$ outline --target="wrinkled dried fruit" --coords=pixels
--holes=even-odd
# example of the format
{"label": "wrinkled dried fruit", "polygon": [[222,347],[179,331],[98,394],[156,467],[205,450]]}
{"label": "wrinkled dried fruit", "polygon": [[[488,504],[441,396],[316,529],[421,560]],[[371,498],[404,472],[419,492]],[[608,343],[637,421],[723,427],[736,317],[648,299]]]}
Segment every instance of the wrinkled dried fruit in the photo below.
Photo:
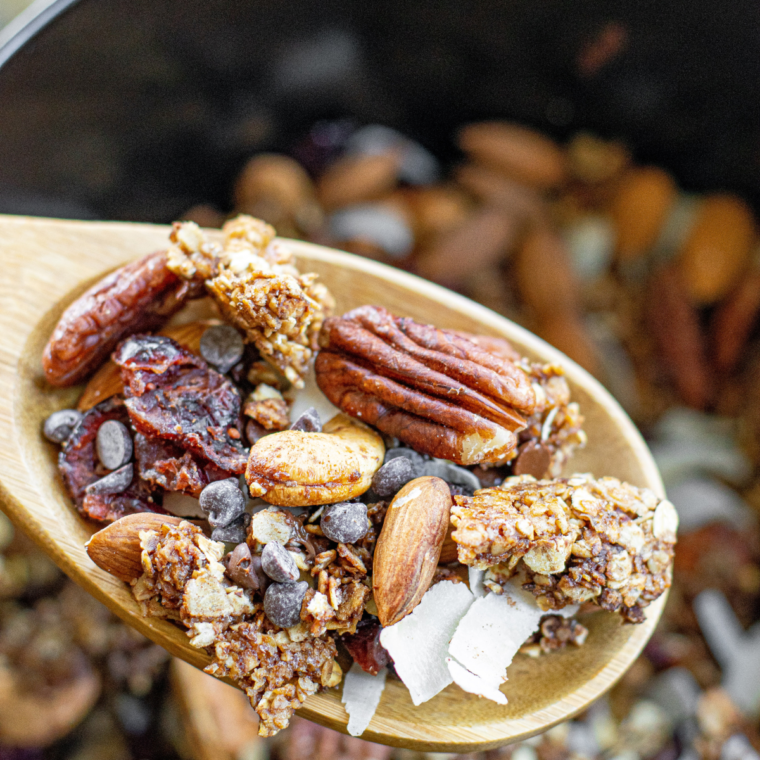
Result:
{"label": "wrinkled dried fruit", "polygon": [[272,583],[267,589],[264,599],[264,610],[270,621],[281,628],[289,628],[297,624],[300,620],[300,611],[303,600],[309,587],[307,581],[292,583]]}
{"label": "wrinkled dried fruit", "polygon": [[520,367],[499,355],[491,354],[461,335],[394,316],[381,307],[364,306],[354,310],[341,317],[327,319],[320,335],[321,350],[315,365],[317,383],[329,400],[349,414],[376,426],[387,435],[395,436],[422,453],[451,460],[459,464],[498,463],[510,458],[517,442],[515,432],[525,428],[525,416],[536,408],[537,398],[528,374]]}
{"label": "wrinkled dried fruit", "polygon": [[204,332],[200,342],[199,350],[202,357],[206,361],[221,373],[226,373],[242,358],[245,346],[241,334],[233,327],[226,324],[221,324],[210,327]]}
{"label": "wrinkled dried fruit", "polygon": [[61,317],[43,353],[43,365],[47,382],[60,386],[73,384],[84,377],[102,362],[127,333],[149,330],[159,326],[183,305],[192,288],[167,269],[165,252],[156,252],[124,266],[108,275],[71,304]]}
{"label": "wrinkled dried fruit", "polygon": [[448,485],[438,478],[422,477],[410,482],[398,492],[389,507],[376,545],[373,563],[373,591],[380,621],[384,627],[393,625],[412,611],[428,589],[436,569],[449,523],[449,516],[452,500]]}
{"label": "wrinkled dried fruit", "polygon": [[390,663],[390,656],[380,642],[381,626],[375,618],[365,618],[358,623],[356,633],[352,634],[348,633],[342,635],[340,639],[355,662],[366,672],[375,675],[384,667]]}
{"label": "wrinkled dried fruit", "polygon": [[418,469],[411,460],[405,457],[395,457],[383,465],[377,472],[372,480],[372,490],[382,499],[391,498],[408,482],[418,476]]}
{"label": "wrinkled dried fruit", "polygon": [[298,419],[290,426],[290,430],[305,432],[317,433],[322,432],[322,425],[319,414],[315,407],[310,407],[300,415]]}
{"label": "wrinkled dried fruit", "polygon": [[51,414],[45,421],[43,428],[43,433],[48,440],[54,443],[63,444],[70,436],[76,426],[82,418],[82,414],[78,411],[73,409],[62,409]]}
{"label": "wrinkled dried fruit", "polygon": [[369,531],[369,524],[366,505],[358,502],[343,502],[326,506],[320,519],[320,526],[325,536],[330,539],[339,543],[353,543],[360,540]]}
{"label": "wrinkled dried fruit", "polygon": [[240,397],[234,385],[222,375],[213,370],[200,358],[165,336],[132,336],[119,346],[112,358],[121,368],[127,398],[125,402],[133,425],[141,434],[175,443],[211,461],[222,469],[240,475],[245,467],[245,454],[239,441],[228,433],[240,424]]}
{"label": "wrinkled dried fruit", "polygon": [[98,521],[111,522],[127,514],[146,511],[161,512],[159,492],[139,477],[132,478],[132,483],[124,492],[113,494],[87,493],[87,487],[100,479],[104,473],[99,465],[95,444],[98,429],[106,421],[114,419],[126,424],[129,418],[123,401],[116,397],[98,404],[86,413],[65,444],[59,456],[59,468],[66,488],[81,515]]}
{"label": "wrinkled dried fruit", "polygon": [[289,507],[331,503],[359,496],[369,488],[372,477],[379,467],[384,454],[384,445],[379,435],[362,423],[341,414],[336,416],[325,425],[322,433],[304,433],[296,431],[284,431],[261,438],[251,449],[246,475],[252,496],[259,496],[271,503]]}
{"label": "wrinkled dried fruit", "polygon": [[116,420],[107,420],[98,430],[96,438],[96,449],[100,462],[106,469],[114,470],[129,462],[132,456],[133,447],[131,434],[125,425]]}
{"label": "wrinkled dried fruit", "polygon": [[298,580],[299,576],[299,571],[292,556],[288,551],[281,543],[275,541],[271,541],[265,545],[261,555],[261,567],[268,577],[279,583],[284,583]]}
{"label": "wrinkled dried fruit", "polygon": [[223,479],[210,484],[204,488],[199,497],[199,503],[201,508],[208,517],[209,523],[214,527],[225,527],[240,517],[245,510],[246,501],[241,489],[237,478]]}

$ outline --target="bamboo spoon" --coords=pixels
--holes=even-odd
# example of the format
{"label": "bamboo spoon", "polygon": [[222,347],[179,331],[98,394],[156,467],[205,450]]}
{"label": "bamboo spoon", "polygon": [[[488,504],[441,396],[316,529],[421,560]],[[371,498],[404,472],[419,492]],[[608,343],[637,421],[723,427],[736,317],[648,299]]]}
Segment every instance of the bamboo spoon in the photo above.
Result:
{"label": "bamboo spoon", "polygon": [[[52,411],[74,405],[82,388],[54,389],[44,382],[41,360],[43,348],[64,307],[108,270],[166,245],[168,228],[143,224],[78,222],[0,216],[0,261],[3,273],[0,288],[0,499],[6,512],[65,572],[128,623],[178,657],[200,668],[209,663],[209,656],[189,645],[184,632],[163,619],[143,618],[126,585],[93,564],[83,547],[95,528],[79,517],[65,493],[56,470],[56,451],[41,435],[42,422]],[[509,680],[503,689],[510,703],[502,707],[451,686],[432,700],[415,708],[404,685],[389,678],[376,715],[362,738],[408,748],[461,753],[490,748],[529,737],[581,711],[613,685],[637,657],[653,631],[664,605],[664,597],[648,607],[644,624],[621,626],[618,617],[601,611],[582,617],[590,632],[585,645],[533,659],[519,655],[509,669]],[[365,303],[384,305],[393,312],[442,327],[507,337],[525,356],[564,365],[573,395],[585,415],[589,445],[571,460],[572,471],[614,476],[664,495],[661,480],[647,447],[628,417],[598,382],[567,358],[515,324],[462,297],[410,275],[358,257],[311,244],[290,241],[305,271],[316,271],[337,297],[339,313]],[[341,704],[339,688],[309,698],[299,715],[344,732],[348,717]]]}

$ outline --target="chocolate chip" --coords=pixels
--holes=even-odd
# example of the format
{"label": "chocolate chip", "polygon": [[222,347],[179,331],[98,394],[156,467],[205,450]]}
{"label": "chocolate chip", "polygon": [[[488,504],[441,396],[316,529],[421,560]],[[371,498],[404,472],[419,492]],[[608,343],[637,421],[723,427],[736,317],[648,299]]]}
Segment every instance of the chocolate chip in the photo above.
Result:
{"label": "chocolate chip", "polygon": [[364,504],[355,502],[343,502],[326,506],[321,516],[320,525],[322,531],[327,538],[339,543],[352,543],[359,540],[367,533],[369,526],[367,515],[367,508]]}
{"label": "chocolate chip", "polygon": [[116,420],[108,420],[102,424],[98,430],[96,438],[96,449],[99,460],[106,469],[115,470],[127,463],[132,458],[133,446],[131,434],[124,424]]}
{"label": "chocolate chip", "polygon": [[207,514],[209,523],[215,528],[228,526],[242,515],[245,510],[246,500],[241,489],[237,478],[231,478],[210,483],[202,490],[199,499],[200,508]]}
{"label": "chocolate chip", "polygon": [[48,440],[55,443],[62,444],[66,442],[70,436],[73,430],[82,418],[82,414],[76,410],[72,409],[63,409],[53,413],[45,420],[43,428],[43,433]]}
{"label": "chocolate chip", "polygon": [[316,408],[312,407],[303,412],[295,422],[291,425],[290,429],[293,430],[305,432],[318,433],[322,431],[322,424]]}
{"label": "chocolate chip", "polygon": [[238,544],[246,539],[248,527],[251,521],[251,515],[244,513],[227,525],[214,528],[211,535],[211,540],[227,543]]}
{"label": "chocolate chip", "polygon": [[372,480],[372,490],[382,499],[391,498],[405,485],[416,477],[418,473],[418,467],[408,458],[404,456],[399,456],[388,461],[376,472]]}
{"label": "chocolate chip", "polygon": [[297,624],[300,620],[300,612],[302,603],[309,586],[306,581],[287,583],[272,583],[268,588],[264,597],[264,611],[270,621],[281,628],[289,628]]}
{"label": "chocolate chip", "polygon": [[245,347],[242,337],[236,329],[229,325],[216,325],[207,329],[202,336],[200,342],[200,350],[201,356],[221,373],[226,373],[239,362],[243,355]]}
{"label": "chocolate chip", "polygon": [[260,439],[271,432],[267,430],[257,422],[251,419],[246,422],[245,431],[245,435],[249,445],[253,445]]}
{"label": "chocolate chip", "polygon": [[268,580],[261,569],[261,562],[260,557],[251,554],[250,549],[244,541],[236,546],[234,550],[223,557],[222,562],[225,567],[226,575],[237,585],[246,589],[263,591],[268,584]]}
{"label": "chocolate chip", "polygon": [[392,448],[387,448],[385,454],[384,463],[387,463],[393,459],[400,457],[408,458],[414,465],[421,465],[429,459],[413,449],[406,447],[394,447]]}
{"label": "chocolate chip", "polygon": [[134,466],[132,462],[120,468],[115,470],[107,475],[91,484],[85,489],[87,494],[115,494],[124,492],[131,485],[134,475]]}
{"label": "chocolate chip", "polygon": [[281,543],[275,541],[271,541],[265,545],[261,555],[261,562],[262,568],[268,577],[277,582],[282,583],[299,580],[299,571],[293,557]]}
{"label": "chocolate chip", "polygon": [[513,469],[514,475],[531,475],[539,479],[545,477],[551,464],[551,452],[549,448],[536,441],[531,441],[522,445],[518,450],[518,454]]}
{"label": "chocolate chip", "polygon": [[481,483],[475,474],[468,469],[450,463],[439,461],[430,461],[424,463],[421,469],[421,474],[427,476],[438,477],[450,484],[462,487],[464,493],[471,495],[477,490],[481,488]]}

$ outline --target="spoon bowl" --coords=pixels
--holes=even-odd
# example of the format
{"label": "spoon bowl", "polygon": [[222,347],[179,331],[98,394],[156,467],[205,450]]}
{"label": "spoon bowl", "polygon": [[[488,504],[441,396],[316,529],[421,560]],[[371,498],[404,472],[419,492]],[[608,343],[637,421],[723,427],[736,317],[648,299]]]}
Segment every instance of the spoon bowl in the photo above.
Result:
{"label": "spoon bowl", "polygon": [[[41,359],[43,348],[64,308],[108,270],[167,245],[168,227],[141,224],[77,222],[0,216],[0,259],[3,269],[0,304],[0,494],[4,511],[77,583],[94,595],[122,619],[174,655],[200,668],[211,662],[207,654],[190,646],[184,632],[165,620],[143,617],[127,586],[93,564],[83,547],[97,527],[80,518],[63,488],[56,466],[57,450],[41,436],[42,422],[54,410],[75,405],[83,386],[55,389],[44,380]],[[509,668],[509,680],[502,689],[509,701],[505,707],[467,693],[452,685],[424,705],[414,707],[404,684],[389,678],[375,716],[362,739],[425,751],[465,752],[482,750],[527,738],[575,715],[610,688],[635,660],[655,628],[664,604],[663,596],[646,609],[646,621],[639,625],[622,625],[618,617],[602,611],[581,616],[590,633],[583,648],[569,648],[535,659],[519,654]],[[606,390],[583,369],[526,330],[463,297],[411,275],[353,255],[302,242],[290,241],[303,271],[316,271],[336,296],[338,314],[362,304],[379,304],[395,313],[442,327],[504,337],[528,358],[564,365],[573,397],[585,415],[589,444],[572,458],[567,472],[589,472],[616,477],[663,495],[663,488],[655,463],[634,425]],[[345,733],[348,719],[337,688],[309,698],[298,715]]]}

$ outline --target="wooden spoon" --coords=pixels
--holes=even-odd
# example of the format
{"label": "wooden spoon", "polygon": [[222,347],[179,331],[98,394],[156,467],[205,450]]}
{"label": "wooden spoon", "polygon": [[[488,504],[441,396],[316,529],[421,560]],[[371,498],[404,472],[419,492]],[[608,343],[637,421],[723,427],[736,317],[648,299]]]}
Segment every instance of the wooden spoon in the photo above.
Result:
{"label": "wooden spoon", "polygon": [[[169,227],[140,224],[63,221],[0,216],[0,260],[3,272],[0,302],[0,492],[4,510],[65,572],[128,623],[178,657],[200,668],[210,663],[209,655],[190,646],[183,631],[163,619],[143,618],[127,586],[92,563],[83,547],[96,528],[78,516],[63,488],[56,469],[57,448],[41,437],[42,422],[52,411],[74,405],[82,388],[54,389],[45,382],[41,364],[42,350],[63,309],[108,270],[166,245]],[[637,657],[653,631],[664,605],[664,597],[646,609],[646,621],[639,625],[621,625],[619,617],[602,611],[582,617],[590,632],[586,644],[534,659],[519,655],[509,669],[509,681],[502,687],[510,702],[505,707],[466,693],[452,685],[427,703],[415,708],[404,685],[389,678],[378,709],[363,739],[420,750],[462,753],[490,748],[529,737],[575,715],[610,688]],[[585,416],[589,444],[572,459],[569,471],[614,476],[664,495],[662,483],[650,453],[633,424],[604,388],[581,368],[527,331],[469,300],[410,275],[352,255],[301,242],[290,241],[304,270],[317,272],[336,296],[339,312],[364,304],[379,304],[396,313],[442,327],[507,337],[520,352],[533,359],[563,364],[571,389]],[[341,704],[339,688],[309,698],[298,714],[345,733],[348,716]]]}

